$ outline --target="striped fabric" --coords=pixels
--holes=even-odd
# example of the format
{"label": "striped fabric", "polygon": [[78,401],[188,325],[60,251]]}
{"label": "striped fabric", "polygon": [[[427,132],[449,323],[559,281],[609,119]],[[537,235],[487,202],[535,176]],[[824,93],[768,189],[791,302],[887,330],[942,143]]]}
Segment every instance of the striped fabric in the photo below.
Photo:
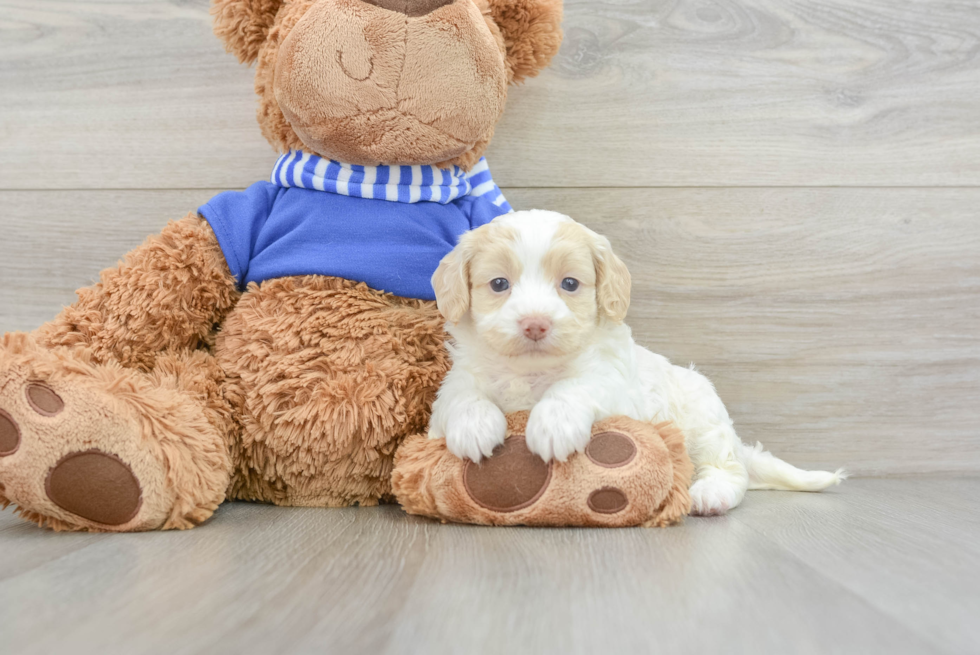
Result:
{"label": "striped fabric", "polygon": [[494,183],[485,158],[481,158],[471,171],[465,172],[456,165],[451,169],[440,169],[433,166],[364,166],[344,164],[306,152],[294,150],[279,157],[272,174],[271,182],[282,187],[295,187],[325,191],[349,196],[406,203],[431,202],[446,204],[464,196],[484,197],[506,212],[513,211],[498,186]]}

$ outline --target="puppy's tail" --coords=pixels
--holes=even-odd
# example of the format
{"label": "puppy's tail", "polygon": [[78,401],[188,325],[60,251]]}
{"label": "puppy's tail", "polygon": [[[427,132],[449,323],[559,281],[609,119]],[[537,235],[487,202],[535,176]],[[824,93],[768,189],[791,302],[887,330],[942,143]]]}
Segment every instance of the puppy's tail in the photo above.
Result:
{"label": "puppy's tail", "polygon": [[838,484],[848,476],[842,468],[834,472],[802,470],[776,457],[764,449],[761,443],[757,442],[755,446],[742,445],[741,458],[749,473],[749,489],[762,490],[819,491]]}

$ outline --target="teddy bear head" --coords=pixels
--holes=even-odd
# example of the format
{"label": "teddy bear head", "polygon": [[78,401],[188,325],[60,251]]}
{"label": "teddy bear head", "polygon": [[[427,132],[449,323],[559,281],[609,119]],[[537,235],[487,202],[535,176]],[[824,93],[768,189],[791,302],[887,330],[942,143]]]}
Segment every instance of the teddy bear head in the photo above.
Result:
{"label": "teddy bear head", "polygon": [[255,89],[260,98],[258,117],[264,135],[278,150],[300,149],[349,164],[366,165],[457,165],[467,170],[481,158],[505,105],[508,84],[536,75],[557,51],[561,41],[561,0],[213,0],[214,31],[241,62],[257,62]]}

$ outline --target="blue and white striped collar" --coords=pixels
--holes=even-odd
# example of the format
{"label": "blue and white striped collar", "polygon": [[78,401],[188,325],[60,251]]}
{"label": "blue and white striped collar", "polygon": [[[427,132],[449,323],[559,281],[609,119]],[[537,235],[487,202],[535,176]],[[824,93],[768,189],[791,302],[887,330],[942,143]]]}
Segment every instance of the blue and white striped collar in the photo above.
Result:
{"label": "blue and white striped collar", "polygon": [[509,212],[511,208],[492,178],[485,158],[481,158],[471,171],[465,172],[458,165],[446,170],[427,165],[405,166],[363,166],[346,164],[323,158],[308,152],[293,150],[279,158],[272,173],[271,182],[283,187],[296,187],[323,191],[357,197],[406,203],[431,202],[446,204],[465,196],[484,197],[495,205]]}

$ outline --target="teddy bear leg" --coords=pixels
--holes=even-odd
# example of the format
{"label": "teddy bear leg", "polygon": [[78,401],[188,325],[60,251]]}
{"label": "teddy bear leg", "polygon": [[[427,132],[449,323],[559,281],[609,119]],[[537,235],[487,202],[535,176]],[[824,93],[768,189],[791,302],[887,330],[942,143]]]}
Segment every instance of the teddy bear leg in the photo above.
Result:
{"label": "teddy bear leg", "polygon": [[24,518],[60,530],[123,531],[192,527],[208,518],[224,497],[230,477],[231,463],[228,444],[234,430],[231,414],[220,390],[222,374],[212,356],[200,350],[162,354],[153,372],[145,373],[115,363],[97,364],[85,350],[44,349],[28,334],[9,334],[0,339],[0,506],[15,505]]}
{"label": "teddy bear leg", "polygon": [[390,476],[395,450],[404,437],[424,429],[440,382],[448,367],[442,320],[433,302],[397,298],[339,278],[311,276],[270,280],[248,290],[226,320],[216,342],[215,353],[228,376],[228,393],[240,408],[242,430],[240,464],[233,480],[232,498],[298,506],[373,505],[391,496]]}
{"label": "teddy bear leg", "polygon": [[103,272],[99,283],[78,291],[78,300],[31,335],[12,333],[0,338],[0,505],[16,504],[23,516],[54,528],[122,531],[190,527],[209,517],[226,492],[230,467],[230,446],[236,429],[223,399],[223,374],[211,354],[193,349],[207,344],[216,324],[236,302],[239,295],[215,237],[207,223],[193,213],[173,223],[128,254],[122,263]]}

